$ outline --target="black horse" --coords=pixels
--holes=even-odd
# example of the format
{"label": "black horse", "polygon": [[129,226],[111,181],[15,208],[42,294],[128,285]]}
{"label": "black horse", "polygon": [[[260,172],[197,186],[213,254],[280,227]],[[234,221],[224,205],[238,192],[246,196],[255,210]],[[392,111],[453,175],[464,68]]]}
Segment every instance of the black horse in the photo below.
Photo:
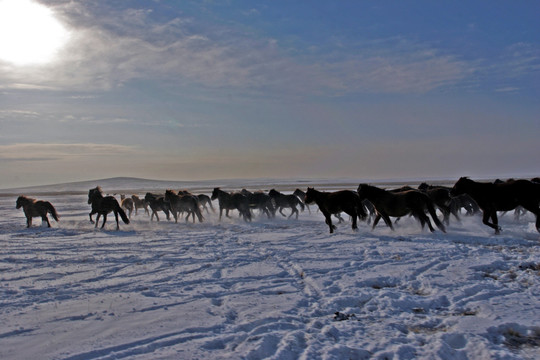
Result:
{"label": "black horse", "polygon": [[166,219],[169,220],[170,218],[171,207],[169,202],[165,200],[164,196],[162,195],[153,194],[148,192],[145,196],[145,200],[151,208],[152,212],[151,217],[151,221],[153,221],[154,215],[159,222],[158,211],[163,211],[166,215]]}
{"label": "black horse", "polygon": [[449,225],[450,214],[454,215],[455,219],[459,221],[459,217],[458,210],[456,206],[452,206],[452,198],[450,195],[450,188],[440,186],[436,186],[430,185],[426,183],[421,183],[418,187],[419,190],[427,194],[437,208],[442,212],[443,216],[443,220],[446,225]]}
{"label": "black horse", "polygon": [[281,193],[274,189],[271,189],[268,195],[274,200],[276,207],[285,218],[286,214],[282,212],[284,208],[291,208],[292,211],[288,218],[289,218],[296,213],[296,219],[298,219],[299,212],[296,207],[298,204],[303,212],[305,207],[303,202],[295,195],[286,195]]}
{"label": "black horse", "polygon": [[318,191],[313,188],[308,187],[305,198],[305,204],[316,203],[325,217],[325,221],[332,234],[336,227],[332,223],[331,214],[338,214],[343,211],[352,217],[352,229],[357,230],[357,218],[365,219],[367,215],[361,200],[359,196],[355,192],[347,190],[332,192],[326,192]]}
{"label": "black horse", "polygon": [[486,183],[473,181],[467,177],[461,177],[455,184],[451,191],[452,196],[468,193],[475,201],[483,212],[483,223],[488,226],[494,229],[496,234],[500,233],[501,228],[498,224],[497,211],[507,211],[515,209],[517,206],[521,206],[532,213],[536,216],[536,221],[535,225],[538,232],[540,232],[540,210],[539,206],[540,200],[540,184],[527,180],[515,180],[498,183]]}
{"label": "black horse", "polygon": [[261,191],[252,192],[242,188],[241,193],[248,198],[250,209],[258,209],[260,213],[265,213],[268,219],[275,217],[275,212],[276,210],[271,197]]}
{"label": "black horse", "polygon": [[229,218],[229,210],[238,210],[240,214],[246,222],[251,221],[251,212],[248,198],[244,195],[240,193],[236,193],[230,194],[222,190],[218,187],[213,189],[211,199],[213,200],[218,199],[220,211],[219,220],[221,220],[222,216],[223,210],[225,210],[225,215]]}
{"label": "black horse", "polygon": [[199,222],[203,222],[203,217],[200,210],[198,197],[194,195],[177,195],[174,191],[170,190],[166,190],[165,196],[165,200],[170,204],[171,211],[175,219],[175,222],[177,222],[179,213],[186,212],[189,214],[185,217],[186,223],[191,215],[193,218],[193,222],[195,222],[195,216],[197,216]]}
{"label": "black horse", "polygon": [[27,219],[27,228],[31,227],[33,217],[41,217],[42,221],[46,221],[48,227],[52,227],[46,214],[50,213],[55,221],[59,222],[59,217],[54,207],[50,202],[33,199],[25,196],[19,196],[16,202],[16,208],[18,209],[22,207],[25,215]]}
{"label": "black horse", "polygon": [[119,229],[118,213],[122,219],[125,224],[129,224],[130,221],[126,214],[116,199],[112,196],[103,196],[101,189],[98,185],[98,187],[89,190],[88,197],[88,204],[91,204],[92,210],[89,214],[90,222],[93,223],[92,215],[97,213],[95,224],[96,228],[98,225],[100,216],[103,215],[103,223],[101,227],[102,229],[104,227],[107,219],[107,213],[114,212],[115,217],[118,231]]}
{"label": "black horse", "polygon": [[446,232],[444,225],[440,221],[437,217],[435,209],[431,200],[427,195],[417,190],[411,190],[400,192],[392,192],[373,186],[365,184],[360,184],[357,191],[361,199],[366,199],[370,201],[376,209],[377,215],[373,223],[372,230],[382,218],[389,227],[394,231],[390,217],[401,217],[410,214],[420,221],[422,228],[427,224],[432,233],[434,230],[428,217],[425,212],[427,210],[431,216],[436,225],[441,231]]}

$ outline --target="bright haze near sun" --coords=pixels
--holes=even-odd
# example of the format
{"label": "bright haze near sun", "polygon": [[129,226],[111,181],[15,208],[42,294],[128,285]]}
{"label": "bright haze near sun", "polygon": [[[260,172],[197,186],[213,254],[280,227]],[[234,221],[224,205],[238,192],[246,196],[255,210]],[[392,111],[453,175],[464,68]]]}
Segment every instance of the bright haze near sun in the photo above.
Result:
{"label": "bright haze near sun", "polygon": [[48,63],[54,60],[57,53],[68,40],[68,32],[65,28],[55,17],[50,9],[31,0],[0,0],[0,60],[17,66],[40,65]]}

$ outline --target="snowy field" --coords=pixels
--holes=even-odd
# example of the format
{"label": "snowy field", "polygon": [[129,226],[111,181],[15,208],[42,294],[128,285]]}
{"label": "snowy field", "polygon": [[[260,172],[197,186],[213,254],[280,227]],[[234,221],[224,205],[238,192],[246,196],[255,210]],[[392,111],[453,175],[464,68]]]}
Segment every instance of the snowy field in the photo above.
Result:
{"label": "snowy field", "polygon": [[[255,217],[251,224],[239,220],[236,214],[219,222],[217,214],[205,214],[205,223],[153,222],[141,212],[117,232],[111,215],[105,230],[96,230],[88,219],[87,190],[96,185],[83,184],[29,189],[25,195],[51,201],[61,216],[59,224],[51,219],[52,229],[41,226],[37,217],[32,228],[26,230],[23,212],[14,208],[18,192],[1,192],[0,206],[0,359],[287,359],[540,359],[540,236],[534,228],[530,213],[516,222],[511,213],[501,217],[502,234],[497,236],[476,217],[463,217],[460,224],[452,218],[446,234],[423,232],[413,219],[401,219],[393,233],[381,223],[373,232],[365,222],[360,222],[358,232],[351,231],[350,222],[340,224],[331,236],[315,204],[297,219]],[[165,184],[132,183],[124,187],[140,195],[157,188],[166,189]],[[225,190],[273,188],[276,184],[239,184],[221,184]],[[186,188],[210,194],[212,185],[182,184]],[[356,189],[355,184],[327,184],[319,189]],[[277,184],[287,193],[297,186]],[[111,192],[108,183],[101,183],[104,192]]]}

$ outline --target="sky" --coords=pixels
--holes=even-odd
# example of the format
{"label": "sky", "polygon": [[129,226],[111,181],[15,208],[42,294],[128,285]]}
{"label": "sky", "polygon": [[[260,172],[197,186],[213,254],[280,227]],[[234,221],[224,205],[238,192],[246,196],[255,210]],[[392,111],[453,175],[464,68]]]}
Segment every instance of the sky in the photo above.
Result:
{"label": "sky", "polygon": [[540,176],[540,89],[540,1],[286,1],[210,1],[0,0],[0,103],[0,188],[38,185],[123,176],[165,180],[206,180],[232,178],[343,179],[441,179]]}

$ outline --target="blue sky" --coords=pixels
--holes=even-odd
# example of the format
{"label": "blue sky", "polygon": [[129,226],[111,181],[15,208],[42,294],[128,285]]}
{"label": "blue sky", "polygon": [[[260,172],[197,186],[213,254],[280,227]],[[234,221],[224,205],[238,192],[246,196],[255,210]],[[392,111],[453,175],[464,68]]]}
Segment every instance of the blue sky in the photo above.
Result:
{"label": "blue sky", "polygon": [[[478,1],[464,2],[430,1],[94,1],[43,0],[38,3],[50,9],[70,36],[51,61],[37,64],[19,64],[0,58],[0,188],[122,176],[177,180],[232,178],[351,178],[360,180],[400,178],[514,177],[539,175],[540,93],[540,2]],[[42,30],[29,26],[37,36]]]}

